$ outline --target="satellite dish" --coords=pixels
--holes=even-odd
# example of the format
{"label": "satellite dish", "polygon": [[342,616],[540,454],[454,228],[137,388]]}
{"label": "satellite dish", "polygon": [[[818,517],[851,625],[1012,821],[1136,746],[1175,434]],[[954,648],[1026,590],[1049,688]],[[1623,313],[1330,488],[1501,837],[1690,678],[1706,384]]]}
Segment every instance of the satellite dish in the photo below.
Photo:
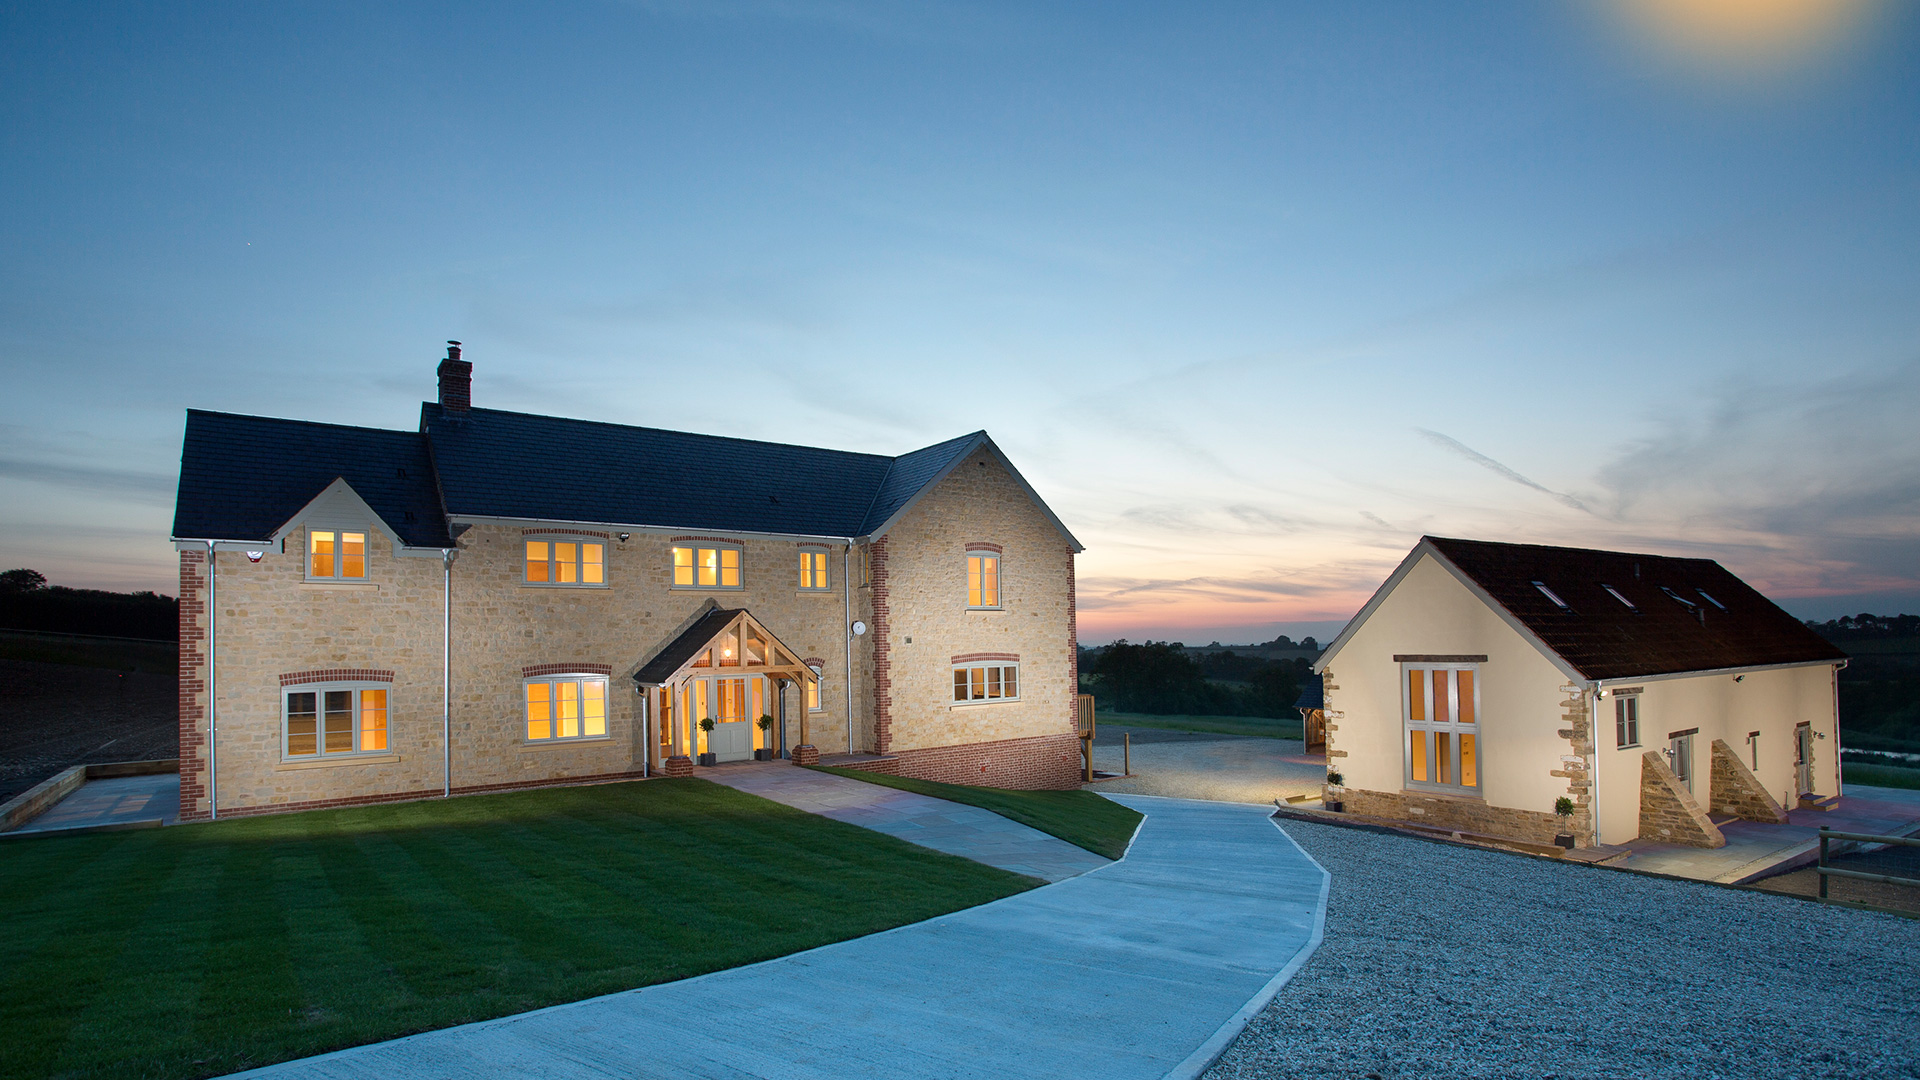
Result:
{"label": "satellite dish", "polygon": [[851,629],[854,636],[863,636],[867,631],[867,624],[863,621],[856,620],[852,625]]}

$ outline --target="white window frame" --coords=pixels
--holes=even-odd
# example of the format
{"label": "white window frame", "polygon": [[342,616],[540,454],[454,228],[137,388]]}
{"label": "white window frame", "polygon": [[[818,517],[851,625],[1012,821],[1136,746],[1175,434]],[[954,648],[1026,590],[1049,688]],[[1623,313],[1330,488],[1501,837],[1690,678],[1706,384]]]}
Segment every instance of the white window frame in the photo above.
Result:
{"label": "white window frame", "polygon": [[[606,576],[607,555],[611,545],[604,537],[561,534],[532,534],[522,536],[520,551],[523,585],[538,588],[578,588],[607,589]],[[537,543],[547,545],[548,556],[545,560],[549,580],[536,580],[532,577],[528,546]],[[557,544],[575,544],[575,556],[571,563],[572,581],[551,580],[566,573],[561,568],[568,565],[557,560]],[[590,582],[583,580],[589,571],[585,548],[590,545],[599,547],[601,556],[599,564],[600,582]]]}
{"label": "white window frame", "polygon": [[[670,544],[669,561],[669,584],[672,589],[696,591],[741,591],[746,587],[744,545],[727,542],[705,541],[687,541]],[[737,556],[738,583],[731,585],[718,583],[723,576],[723,557],[717,553],[732,550]],[[715,584],[700,584],[699,579],[703,552],[715,552]],[[682,584],[679,580],[679,565],[677,551],[686,550],[693,552],[690,568],[691,584]]]}
{"label": "white window frame", "polygon": [[[611,739],[611,709],[610,676],[596,673],[556,673],[523,678],[520,697],[521,741],[529,745],[546,745]],[[576,702],[584,703],[586,699],[585,685],[596,684],[600,687],[602,711],[600,719],[601,732],[595,734],[587,734],[584,708],[580,714],[580,732],[570,736],[559,734],[559,722],[554,705],[560,699],[555,688],[561,684],[576,685]],[[530,733],[533,703],[528,692],[529,687],[545,684],[548,688],[547,697],[549,735],[537,738]]]}
{"label": "white window frame", "polygon": [[[951,665],[956,684],[951,705],[955,707],[987,705],[1018,701],[1023,680],[1020,675],[1020,664],[1016,661],[994,661],[981,663],[956,663]],[[1005,692],[1008,671],[1012,673],[1013,692],[1009,694]],[[960,681],[964,677],[967,696],[962,698]]]}
{"label": "white window frame", "polygon": [[[288,762],[349,759],[353,757],[386,756],[391,754],[393,725],[391,683],[379,681],[328,681],[282,686],[281,759]],[[351,720],[352,750],[326,750],[326,694],[330,692],[347,692],[353,695]],[[310,753],[295,753],[291,747],[292,696],[314,694],[315,750]],[[382,704],[381,746],[368,748],[362,723],[366,706],[363,693],[375,690],[385,695]]]}
{"label": "white window frame", "polygon": [[[1486,773],[1482,664],[1473,662],[1404,661],[1399,666],[1402,704],[1403,754],[1403,784],[1406,790],[1480,798]],[[1461,777],[1462,735],[1471,735],[1474,740],[1475,781],[1473,785],[1416,780],[1412,774],[1414,732],[1450,735],[1449,775]],[[1465,725],[1459,723],[1457,675],[1443,680],[1448,689],[1449,720],[1443,723],[1434,721],[1432,703],[1435,671],[1472,672],[1474,723]],[[1416,670],[1429,672],[1422,686],[1427,699],[1422,703],[1425,720],[1412,720],[1410,673]],[[1429,775],[1438,775],[1437,762],[1429,755]],[[1429,745],[1438,746],[1436,738]]]}
{"label": "white window frame", "polygon": [[[1002,610],[1001,598],[1004,583],[1001,562],[1001,553],[988,550],[971,550],[966,552],[966,597],[968,610]],[[986,564],[990,561],[992,565],[993,593],[990,602],[974,603],[975,560],[981,560],[979,575],[983,583],[981,600],[986,601],[984,582],[986,575]]]}
{"label": "white window frame", "polygon": [[1615,704],[1616,749],[1639,749],[1642,744],[1640,733],[1643,721],[1640,712],[1640,694],[1636,692],[1612,692]]}
{"label": "white window frame", "polygon": [[[797,590],[805,592],[829,592],[832,588],[829,551],[826,547],[804,546],[799,548]],[[818,569],[809,567],[810,560],[818,560]],[[808,584],[811,573],[812,583]]]}
{"label": "white window frame", "polygon": [[[305,528],[305,549],[303,553],[303,576],[305,581],[329,583],[363,583],[371,581],[371,546],[375,531],[363,524],[349,523],[334,525],[312,525]],[[319,533],[331,536],[334,549],[331,555],[332,575],[318,575],[314,573],[315,546]],[[361,575],[351,576],[344,573],[345,555],[342,550],[347,534],[359,535],[361,539]]]}

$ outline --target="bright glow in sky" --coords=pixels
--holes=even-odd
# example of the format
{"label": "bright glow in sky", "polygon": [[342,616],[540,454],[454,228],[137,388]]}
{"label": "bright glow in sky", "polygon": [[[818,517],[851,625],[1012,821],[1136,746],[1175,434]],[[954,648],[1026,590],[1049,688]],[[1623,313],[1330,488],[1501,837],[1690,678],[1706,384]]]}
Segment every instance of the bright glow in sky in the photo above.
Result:
{"label": "bright glow in sky", "polygon": [[1920,606],[1920,6],[1855,0],[1583,0],[1440,4],[998,5],[663,0],[539,5],[17,5],[0,14],[0,345],[11,409],[0,429],[0,565],[37,567],[59,584],[174,590],[168,526],[185,407],[410,428],[446,338],[464,340],[480,405],[893,454],[984,426],[1089,547],[1079,566],[1083,639],[1249,640],[1336,630],[1422,533],[1711,555],[1803,616]]}

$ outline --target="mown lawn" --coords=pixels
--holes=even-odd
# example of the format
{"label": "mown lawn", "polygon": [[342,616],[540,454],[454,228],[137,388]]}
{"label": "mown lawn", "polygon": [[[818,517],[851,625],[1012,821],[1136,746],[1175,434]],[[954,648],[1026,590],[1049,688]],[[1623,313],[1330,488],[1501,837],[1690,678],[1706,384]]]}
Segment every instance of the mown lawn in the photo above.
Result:
{"label": "mown lawn", "polygon": [[1167,715],[1134,713],[1101,710],[1097,715],[1098,724],[1153,728],[1219,734],[1241,735],[1298,740],[1303,738],[1302,724],[1298,718],[1282,719],[1251,717],[1172,714]]}
{"label": "mown lawn", "polygon": [[1842,769],[1844,783],[1891,788],[1920,789],[1920,769],[1896,766],[1848,762],[1842,762]]}
{"label": "mown lawn", "polygon": [[843,768],[819,767],[820,771],[986,809],[1110,859],[1121,858],[1143,815],[1085,790],[1019,790],[957,785]]}
{"label": "mown lawn", "polygon": [[1032,880],[697,780],[657,780],[233,820],[155,830],[0,842],[0,1077],[201,1077],[737,966],[876,931],[1019,893]]}

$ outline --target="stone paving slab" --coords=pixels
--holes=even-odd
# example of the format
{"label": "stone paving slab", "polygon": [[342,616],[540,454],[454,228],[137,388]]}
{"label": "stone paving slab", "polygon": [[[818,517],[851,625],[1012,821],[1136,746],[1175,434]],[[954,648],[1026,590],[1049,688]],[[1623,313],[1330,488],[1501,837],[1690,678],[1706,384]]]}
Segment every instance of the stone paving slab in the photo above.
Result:
{"label": "stone paving slab", "polygon": [[742,762],[701,769],[697,776],[812,813],[877,831],[920,845],[1053,883],[1108,864],[1106,858],[987,810],[777,762]]}
{"label": "stone paving slab", "polygon": [[1148,815],[1126,859],[1050,886],[932,920],[742,968],[273,1066],[240,1075],[288,1080],[367,1080],[409,1077],[457,1080],[511,1076],[575,1080],[645,1076],[777,1080],[937,1080],[1091,1077],[1137,1080],[1198,1076],[1306,960],[1321,940],[1328,876],[1257,807],[1119,795],[1116,800]]}
{"label": "stone paving slab", "polygon": [[172,824],[178,821],[180,779],[178,773],[168,773],[88,780],[57,804],[9,833],[14,835],[149,822]]}

